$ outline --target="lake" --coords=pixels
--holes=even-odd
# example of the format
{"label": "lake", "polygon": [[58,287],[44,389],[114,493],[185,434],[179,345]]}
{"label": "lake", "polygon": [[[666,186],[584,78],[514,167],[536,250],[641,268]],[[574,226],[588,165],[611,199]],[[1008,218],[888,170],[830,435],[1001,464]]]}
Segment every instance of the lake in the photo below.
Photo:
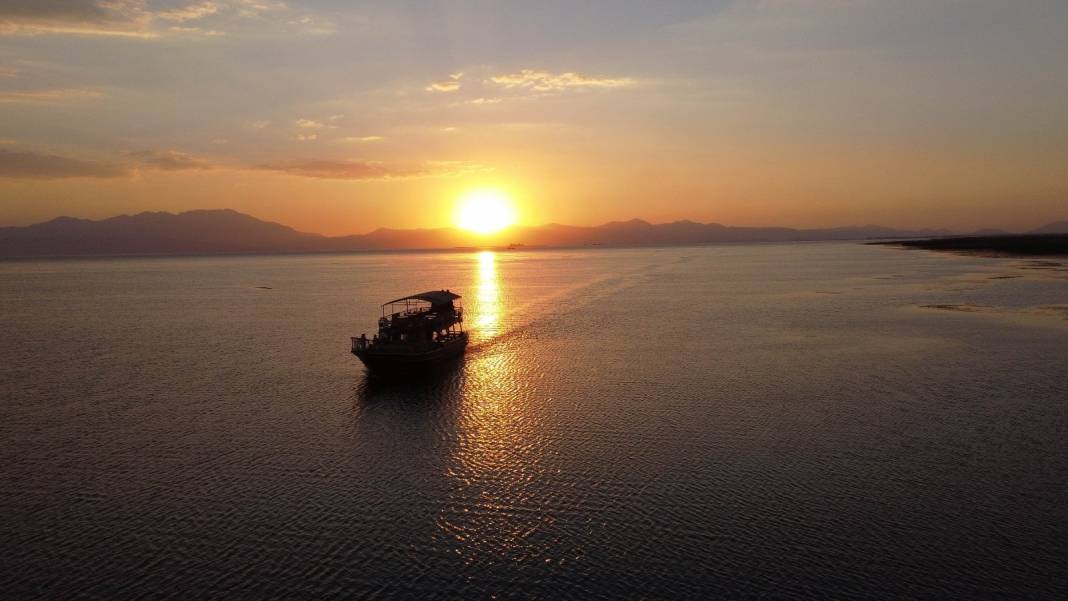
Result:
{"label": "lake", "polygon": [[[1068,541],[1068,269],[1058,261],[971,257],[847,243],[728,245],[686,248],[0,261],[0,454],[0,585],[9,599],[367,598],[1064,599]],[[435,378],[390,383],[369,380],[349,349],[349,337],[374,331],[381,302],[440,287],[461,293],[472,342],[464,360]]]}

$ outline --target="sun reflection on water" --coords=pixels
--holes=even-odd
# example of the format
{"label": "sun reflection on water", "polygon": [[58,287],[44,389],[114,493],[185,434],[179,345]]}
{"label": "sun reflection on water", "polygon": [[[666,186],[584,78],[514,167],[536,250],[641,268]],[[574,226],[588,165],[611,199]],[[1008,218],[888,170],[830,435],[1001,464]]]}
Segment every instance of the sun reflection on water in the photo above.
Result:
{"label": "sun reflection on water", "polygon": [[538,506],[539,483],[546,477],[543,465],[546,441],[540,439],[537,406],[529,401],[535,394],[535,380],[530,377],[535,349],[520,348],[516,341],[499,337],[508,318],[503,315],[502,285],[507,283],[499,277],[495,252],[485,251],[477,255],[472,319],[474,334],[481,342],[496,338],[493,345],[482,345],[465,357],[463,385],[455,423],[456,434],[445,472],[450,485],[450,501],[436,519],[437,535],[470,565],[491,565],[502,561],[540,564],[552,559],[552,550],[558,541],[544,538],[542,533],[554,518],[531,509]]}
{"label": "sun reflection on water", "polygon": [[483,251],[478,254],[478,284],[476,292],[477,310],[474,321],[479,337],[484,340],[495,337],[499,333],[500,327],[500,294],[496,264],[496,254],[492,251]]}

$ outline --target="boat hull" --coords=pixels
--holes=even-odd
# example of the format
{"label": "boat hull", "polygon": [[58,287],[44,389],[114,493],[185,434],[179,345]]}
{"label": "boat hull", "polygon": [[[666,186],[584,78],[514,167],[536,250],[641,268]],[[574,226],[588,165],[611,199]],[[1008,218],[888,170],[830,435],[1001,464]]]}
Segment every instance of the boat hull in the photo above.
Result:
{"label": "boat hull", "polygon": [[353,354],[360,359],[372,375],[393,377],[400,376],[413,376],[432,372],[441,367],[450,363],[463,355],[467,345],[467,335],[453,339],[430,351],[410,353],[402,352],[382,352],[372,348],[361,350],[354,350]]}

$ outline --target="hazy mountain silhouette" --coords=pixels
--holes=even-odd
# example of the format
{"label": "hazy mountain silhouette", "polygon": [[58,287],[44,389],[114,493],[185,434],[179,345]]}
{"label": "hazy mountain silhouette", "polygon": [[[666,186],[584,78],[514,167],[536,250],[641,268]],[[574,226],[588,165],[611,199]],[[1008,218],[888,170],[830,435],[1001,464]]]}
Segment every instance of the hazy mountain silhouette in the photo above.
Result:
{"label": "hazy mountain silhouette", "polygon": [[298,232],[287,226],[263,221],[232,210],[199,210],[176,214],[161,212],[146,212],[131,216],[125,215],[97,221],[65,217],[29,226],[0,228],[0,255],[9,256],[58,255],[155,254],[265,252],[279,250],[318,250],[328,239],[323,236]]}
{"label": "hazy mountain silhouette", "polygon": [[[96,221],[64,217],[29,226],[0,228],[0,256],[222,253],[418,249],[449,248],[480,245],[480,239],[466,232],[451,228],[402,230],[381,228],[366,234],[334,237],[302,232],[281,224],[263,221],[229,209],[191,211],[178,214],[155,212],[127,215]],[[857,227],[803,230],[779,227],[735,227],[714,223],[699,223],[686,220],[660,224],[635,219],[588,227],[555,224],[513,227],[500,242],[537,246],[576,246],[593,245],[616,246],[673,245],[725,242],[762,242],[934,237],[950,235],[947,230],[900,230],[872,225]],[[1068,231],[1068,221],[1042,227],[1035,232]]]}
{"label": "hazy mountain silhouette", "polygon": [[1058,221],[1041,227],[1031,231],[1032,234],[1047,234],[1068,233],[1068,221]]}

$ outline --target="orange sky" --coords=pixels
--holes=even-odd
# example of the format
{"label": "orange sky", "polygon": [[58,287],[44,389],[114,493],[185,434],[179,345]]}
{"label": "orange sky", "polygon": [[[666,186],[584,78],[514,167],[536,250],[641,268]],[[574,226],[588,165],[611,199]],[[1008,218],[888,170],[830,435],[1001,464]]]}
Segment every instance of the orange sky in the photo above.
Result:
{"label": "orange sky", "polygon": [[686,218],[735,225],[834,226],[876,223],[890,226],[1027,229],[1068,217],[1068,76],[1066,72],[1068,5],[1053,1],[1009,7],[993,0],[964,3],[899,2],[845,3],[829,0],[620,4],[436,2],[423,14],[388,3],[207,1],[73,0],[63,8],[17,0],[0,8],[0,225],[21,225],[64,215],[94,218],[144,211],[227,207],[309,231],[336,234],[453,224],[457,199],[472,188],[497,187],[514,197],[521,222],[589,225],[637,217],[655,222]]}

